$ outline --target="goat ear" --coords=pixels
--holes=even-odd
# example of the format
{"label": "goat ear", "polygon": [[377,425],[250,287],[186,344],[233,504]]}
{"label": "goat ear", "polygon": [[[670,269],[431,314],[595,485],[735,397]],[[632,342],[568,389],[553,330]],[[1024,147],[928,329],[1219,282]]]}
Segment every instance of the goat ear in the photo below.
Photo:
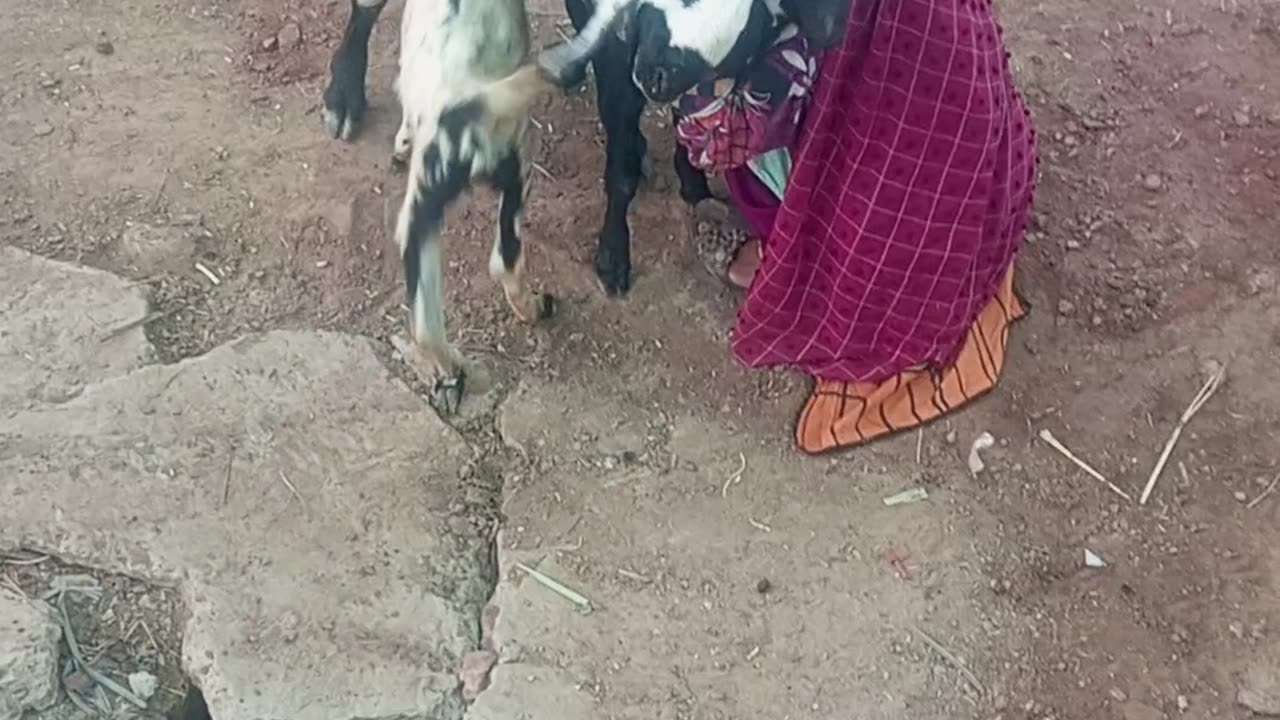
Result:
{"label": "goat ear", "polygon": [[784,12],[797,26],[800,31],[815,49],[825,49],[839,44],[843,39],[850,6],[856,0],[782,0],[781,4]]}

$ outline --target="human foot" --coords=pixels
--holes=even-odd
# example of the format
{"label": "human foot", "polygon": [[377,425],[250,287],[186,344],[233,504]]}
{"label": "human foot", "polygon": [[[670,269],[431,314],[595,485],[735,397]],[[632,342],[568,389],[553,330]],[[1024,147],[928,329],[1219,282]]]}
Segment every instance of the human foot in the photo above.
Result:
{"label": "human foot", "polygon": [[714,276],[739,288],[748,289],[760,262],[760,242],[750,236],[744,219],[728,204],[715,198],[698,202],[693,211],[696,251],[705,268]]}

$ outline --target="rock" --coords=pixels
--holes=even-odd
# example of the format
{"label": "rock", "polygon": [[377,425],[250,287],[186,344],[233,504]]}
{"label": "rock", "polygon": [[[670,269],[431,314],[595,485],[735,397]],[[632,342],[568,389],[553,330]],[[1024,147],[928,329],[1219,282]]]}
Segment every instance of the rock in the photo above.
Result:
{"label": "rock", "polygon": [[264,51],[273,51],[278,48],[279,42],[278,37],[273,35],[264,39],[261,44],[261,46]]}
{"label": "rock", "polygon": [[488,688],[490,679],[490,672],[497,662],[497,654],[490,650],[478,650],[467,653],[462,657],[459,678],[462,684],[462,692],[464,700],[471,702],[475,701],[484,690]]}
{"label": "rock", "polygon": [[1057,308],[1058,313],[1065,316],[1073,314],[1076,308],[1072,302],[1066,299],[1063,299],[1059,301]]}
{"label": "rock", "polygon": [[55,129],[52,125],[46,122],[39,122],[33,126],[33,133],[37,136],[42,137],[47,136],[53,133]]}
{"label": "rock", "polygon": [[98,54],[106,56],[113,55],[115,49],[112,42],[106,39],[98,41],[95,45],[95,50]]}
{"label": "rock", "polygon": [[1271,270],[1267,268],[1262,268],[1251,273],[1247,279],[1246,284],[1247,290],[1250,295],[1254,295],[1275,290],[1277,286],[1277,279],[1275,273]]}
{"label": "rock", "polygon": [[1159,191],[1164,185],[1163,179],[1159,174],[1153,173],[1149,173],[1143,177],[1142,182],[1143,188],[1152,192]]}
{"label": "rock", "polygon": [[[142,290],[116,275],[37,257],[18,249],[0,247],[0,288],[4,288],[10,303],[0,314],[0,407],[7,411],[42,402],[64,402],[79,393],[86,384],[118,376],[148,363],[152,351],[140,325],[103,342],[103,332],[142,320],[149,312]],[[70,302],[93,310],[92,314],[67,312],[65,304]],[[8,498],[0,504],[0,536],[5,528],[4,508],[11,504]],[[26,348],[37,361],[28,360],[18,348]]]}
{"label": "rock", "polygon": [[1273,717],[1280,717],[1280,664],[1271,658],[1255,660],[1249,664],[1241,678],[1236,700],[1241,705],[1259,715]]}
{"label": "rock", "polygon": [[1250,113],[1246,107],[1233,112],[1232,119],[1236,126],[1243,128],[1249,127],[1252,121]]}
{"label": "rock", "polygon": [[578,683],[565,672],[522,663],[500,664],[493,670],[493,684],[466,713],[465,720],[507,720],[518,717],[539,718],[555,718],[559,720],[590,720],[598,715],[592,697],[578,689]]}
{"label": "rock", "polygon": [[279,31],[276,36],[279,46],[286,49],[295,47],[301,43],[302,37],[300,26],[297,23],[291,22],[284,25]]}
{"label": "rock", "polygon": [[56,701],[58,689],[58,645],[61,635],[60,628],[47,608],[10,592],[0,589],[0,719],[16,718],[26,711],[46,709]]}
{"label": "rock", "polygon": [[141,699],[145,701],[149,700],[159,688],[159,681],[157,677],[151,673],[142,671],[132,673],[127,676],[127,680],[130,690]]}
{"label": "rock", "polygon": [[[482,562],[485,540],[448,532],[446,508],[456,495],[458,468],[472,457],[469,446],[405,385],[389,375],[368,339],[334,333],[282,332],[251,334],[182,363],[131,368],[133,347],[147,342],[139,327],[104,343],[99,333],[147,311],[122,278],[47,261],[0,246],[0,282],[10,303],[0,315],[0,433],[9,452],[0,453],[0,548],[30,542],[105,571],[145,577],[181,578],[185,606],[184,668],[203,692],[211,716],[221,720],[333,720],[455,717],[460,658],[476,646],[476,614],[489,593]],[[85,385],[79,394],[56,405],[25,402],[29,386],[69,371]],[[8,348],[21,348],[40,361],[34,363]],[[280,479],[283,472],[297,491],[296,496]],[[0,655],[12,645],[0,637]]]}

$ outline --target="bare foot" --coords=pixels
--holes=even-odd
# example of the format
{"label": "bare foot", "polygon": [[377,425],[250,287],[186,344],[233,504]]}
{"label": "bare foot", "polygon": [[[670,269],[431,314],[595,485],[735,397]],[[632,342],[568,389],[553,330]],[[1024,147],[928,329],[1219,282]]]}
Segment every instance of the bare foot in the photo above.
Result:
{"label": "bare foot", "polygon": [[730,283],[742,289],[749,289],[761,263],[761,246],[758,239],[752,238],[740,247],[736,256],[730,264],[727,271],[727,276]]}

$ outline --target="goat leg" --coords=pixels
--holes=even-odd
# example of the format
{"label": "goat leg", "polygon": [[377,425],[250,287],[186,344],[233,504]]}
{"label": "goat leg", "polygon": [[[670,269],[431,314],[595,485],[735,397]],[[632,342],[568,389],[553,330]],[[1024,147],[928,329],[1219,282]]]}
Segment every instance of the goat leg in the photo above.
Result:
{"label": "goat leg", "polygon": [[327,133],[335,139],[350,140],[359,129],[367,106],[366,83],[370,34],[387,0],[350,0],[351,11],[341,42],[330,63],[330,79],[324,94],[324,119]]}
{"label": "goat leg", "polygon": [[531,324],[550,317],[555,311],[555,299],[551,294],[529,292],[523,288],[522,277],[524,263],[523,244],[519,234],[519,222],[523,207],[524,180],[518,150],[513,147],[498,163],[489,182],[501,195],[498,226],[489,261],[490,276],[502,286],[507,303],[521,321]]}

